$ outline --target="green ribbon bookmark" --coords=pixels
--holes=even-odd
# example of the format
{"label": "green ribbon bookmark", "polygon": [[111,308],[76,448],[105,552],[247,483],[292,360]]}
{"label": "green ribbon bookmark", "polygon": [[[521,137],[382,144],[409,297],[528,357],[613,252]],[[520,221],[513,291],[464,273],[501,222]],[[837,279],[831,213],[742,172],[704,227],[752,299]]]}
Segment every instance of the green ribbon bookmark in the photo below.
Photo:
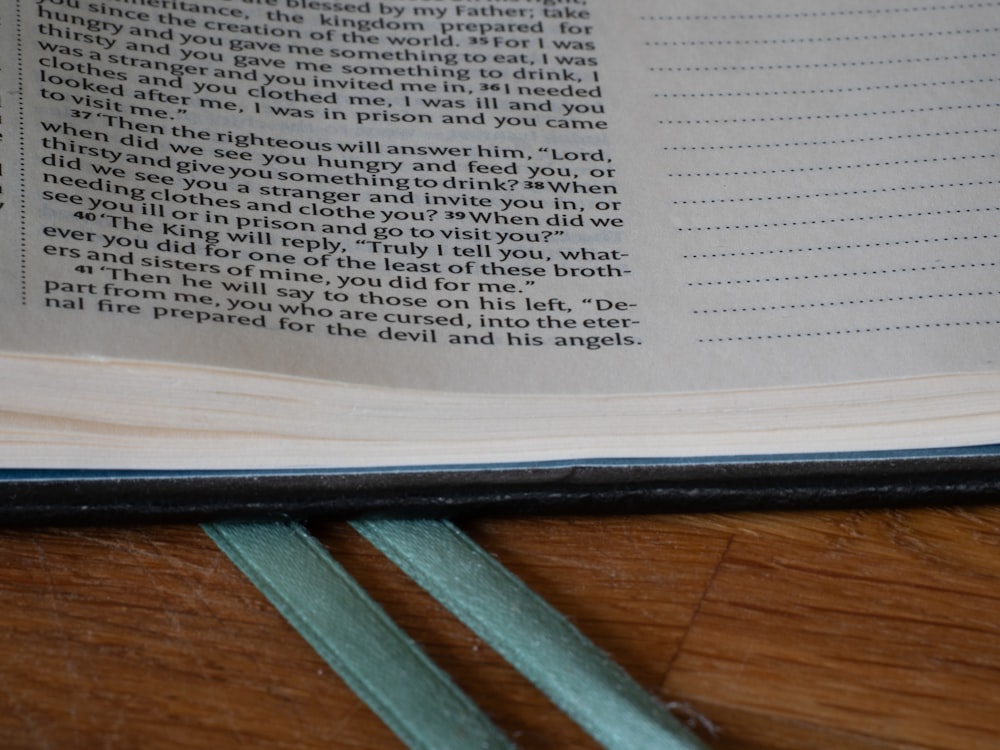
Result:
{"label": "green ribbon bookmark", "polygon": [[[353,521],[357,530],[521,672],[607,750],[705,750],[705,746],[658,702],[557,612],[452,524],[444,521]],[[298,524],[278,522],[206,523],[206,532],[340,676],[410,748],[425,750],[489,750],[513,747],[482,713],[357,584],[316,539]]]}
{"label": "green ribbon bookmark", "polygon": [[513,749],[513,745],[358,585],[317,540],[298,524],[278,522],[204,524],[205,531],[363,701],[411,748],[428,750]]}
{"label": "green ribbon bookmark", "polygon": [[450,522],[429,520],[382,520],[352,522],[358,531],[522,673],[607,750],[702,750],[706,747],[647,692],[555,610]]}

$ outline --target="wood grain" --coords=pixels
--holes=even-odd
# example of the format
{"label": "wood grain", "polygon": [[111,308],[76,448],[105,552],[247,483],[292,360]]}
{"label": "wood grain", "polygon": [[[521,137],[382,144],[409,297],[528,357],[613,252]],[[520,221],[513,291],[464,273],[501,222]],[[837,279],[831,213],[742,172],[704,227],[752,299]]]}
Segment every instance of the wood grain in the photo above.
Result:
{"label": "wood grain", "polygon": [[[499,519],[462,522],[468,533],[566,615],[645,686],[693,724],[713,748],[879,748],[994,748],[1000,739],[1000,506],[845,512]],[[0,531],[0,746],[7,748],[396,748],[400,745],[211,543],[196,525],[94,529],[23,529]],[[312,523],[311,529],[384,607],[522,748],[595,747],[510,667],[343,523]]]}

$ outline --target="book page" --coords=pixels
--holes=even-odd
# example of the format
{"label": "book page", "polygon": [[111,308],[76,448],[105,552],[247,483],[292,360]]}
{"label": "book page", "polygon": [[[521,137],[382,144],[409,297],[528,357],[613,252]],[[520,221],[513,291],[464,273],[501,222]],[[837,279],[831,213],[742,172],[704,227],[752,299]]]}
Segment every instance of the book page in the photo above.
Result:
{"label": "book page", "polygon": [[1000,4],[757,2],[363,0],[44,0],[3,10],[0,208],[4,241],[0,286],[0,348],[8,351],[181,362],[420,389],[522,393],[657,392],[799,385],[997,369],[1000,271],[996,248]]}

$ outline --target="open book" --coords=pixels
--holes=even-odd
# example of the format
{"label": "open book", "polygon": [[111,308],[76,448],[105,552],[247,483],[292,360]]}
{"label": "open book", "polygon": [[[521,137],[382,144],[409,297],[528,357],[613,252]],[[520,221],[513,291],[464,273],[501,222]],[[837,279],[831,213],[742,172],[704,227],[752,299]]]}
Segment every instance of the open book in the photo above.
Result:
{"label": "open book", "polygon": [[1000,444],[1000,126],[1000,3],[923,3],[528,0],[44,0],[9,4],[0,15],[0,215],[3,245],[0,279],[0,467],[23,480],[23,470],[331,473],[362,476],[531,467],[757,465],[857,457],[947,456],[965,468],[998,468],[991,445]]}

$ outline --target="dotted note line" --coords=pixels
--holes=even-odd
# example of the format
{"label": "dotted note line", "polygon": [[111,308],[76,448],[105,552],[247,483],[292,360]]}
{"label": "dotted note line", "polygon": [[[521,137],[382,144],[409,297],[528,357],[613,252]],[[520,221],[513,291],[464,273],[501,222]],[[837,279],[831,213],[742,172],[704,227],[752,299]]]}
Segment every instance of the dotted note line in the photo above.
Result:
{"label": "dotted note line", "polygon": [[1000,267],[1000,262],[982,262],[980,263],[962,263],[905,267],[856,271],[849,271],[812,274],[804,274],[744,279],[736,279],[713,281],[689,282],[685,286],[693,287],[730,286],[822,280],[884,276],[899,274],[943,271],[948,270],[964,270]]}
{"label": "dotted note line", "polygon": [[728,343],[788,339],[799,339],[804,338],[905,331],[925,329],[941,329],[963,327],[991,326],[1000,324],[999,320],[979,320],[975,321],[953,321],[929,323],[921,323],[841,329],[836,330],[765,334],[708,338],[698,338],[697,343]]}
{"label": "dotted note line", "polygon": [[1000,103],[977,103],[973,104],[950,105],[870,111],[806,115],[784,115],[764,117],[687,119],[683,120],[658,120],[658,124],[669,125],[735,124],[775,122],[788,122],[845,119],[894,115],[994,108],[999,107]]}
{"label": "dotted note line", "polygon": [[801,37],[770,39],[733,39],[711,40],[668,40],[643,42],[645,46],[664,47],[729,46],[754,46],[851,42],[885,40],[928,38],[982,34],[991,34],[1000,31],[1000,27],[990,27],[986,28],[959,29],[896,33],[854,35],[821,37]]}
{"label": "dotted note line", "polygon": [[775,169],[747,170],[708,172],[674,173],[663,173],[668,177],[707,177],[730,176],[743,176],[816,172],[845,170],[891,166],[901,166],[905,165],[996,158],[997,154],[983,154],[979,155],[961,155],[942,157],[929,157],[921,159],[883,161],[879,162],[866,162],[854,164],[808,166],[809,167],[794,167]]}
{"label": "dotted note line", "polygon": [[996,185],[1000,183],[996,180],[982,180],[977,181],[942,183],[918,185],[904,185],[878,188],[796,194],[704,199],[676,200],[672,201],[672,205],[702,205],[736,203],[762,202],[839,197],[913,191]]}
{"label": "dotted note line", "polygon": [[831,139],[807,141],[794,141],[779,143],[723,144],[715,145],[683,146],[667,146],[662,150],[669,151],[710,151],[785,148],[856,144],[936,137],[947,137],[961,135],[974,135],[1000,133],[1000,128],[982,128],[961,130],[898,134],[840,139]]}
{"label": "dotted note line", "polygon": [[865,86],[804,89],[786,89],[755,91],[697,92],[680,92],[654,93],[653,98],[728,98],[751,97],[792,96],[850,93],[878,91],[898,90],[995,83],[1000,79],[994,78],[979,78],[974,79],[910,82],[886,84],[874,84]]}
{"label": "dotted note line", "polygon": [[639,16],[640,20],[649,21],[708,21],[731,20],[766,20],[829,17],[862,16],[917,13],[975,9],[986,9],[1000,6],[1000,3],[992,2],[964,3],[890,8],[856,9],[836,11],[807,11],[778,13],[707,15],[671,15]]}
{"label": "dotted note line", "polygon": [[938,216],[968,214],[996,211],[999,207],[979,207],[959,209],[943,209],[932,211],[845,217],[838,217],[823,219],[807,219],[778,222],[764,222],[753,224],[706,226],[678,227],[678,231],[687,232],[737,230],[833,224],[890,220],[904,218],[917,218],[929,216]]}
{"label": "dotted note line", "polygon": [[693,314],[724,314],[758,312],[768,312],[823,308],[859,306],[871,304],[885,304],[890,303],[973,297],[1000,296],[1000,292],[992,291],[970,291],[959,292],[882,297],[863,299],[827,301],[805,303],[759,306],[752,306],[693,310]]}
{"label": "dotted note line", "polygon": [[927,237],[888,241],[785,248],[779,248],[763,250],[748,250],[692,254],[683,254],[681,258],[692,260],[703,260],[742,257],[755,257],[773,255],[834,251],[858,249],[870,249],[882,247],[893,247],[926,244],[975,241],[1000,239],[1000,234],[986,234],[982,235],[963,235],[940,237]]}
{"label": "dotted note line", "polygon": [[825,69],[831,68],[913,64],[960,61],[999,57],[1000,52],[993,52],[916,58],[905,58],[878,60],[854,60],[818,63],[793,63],[758,65],[691,66],[658,66],[647,68],[651,72],[740,72],[786,70]]}

